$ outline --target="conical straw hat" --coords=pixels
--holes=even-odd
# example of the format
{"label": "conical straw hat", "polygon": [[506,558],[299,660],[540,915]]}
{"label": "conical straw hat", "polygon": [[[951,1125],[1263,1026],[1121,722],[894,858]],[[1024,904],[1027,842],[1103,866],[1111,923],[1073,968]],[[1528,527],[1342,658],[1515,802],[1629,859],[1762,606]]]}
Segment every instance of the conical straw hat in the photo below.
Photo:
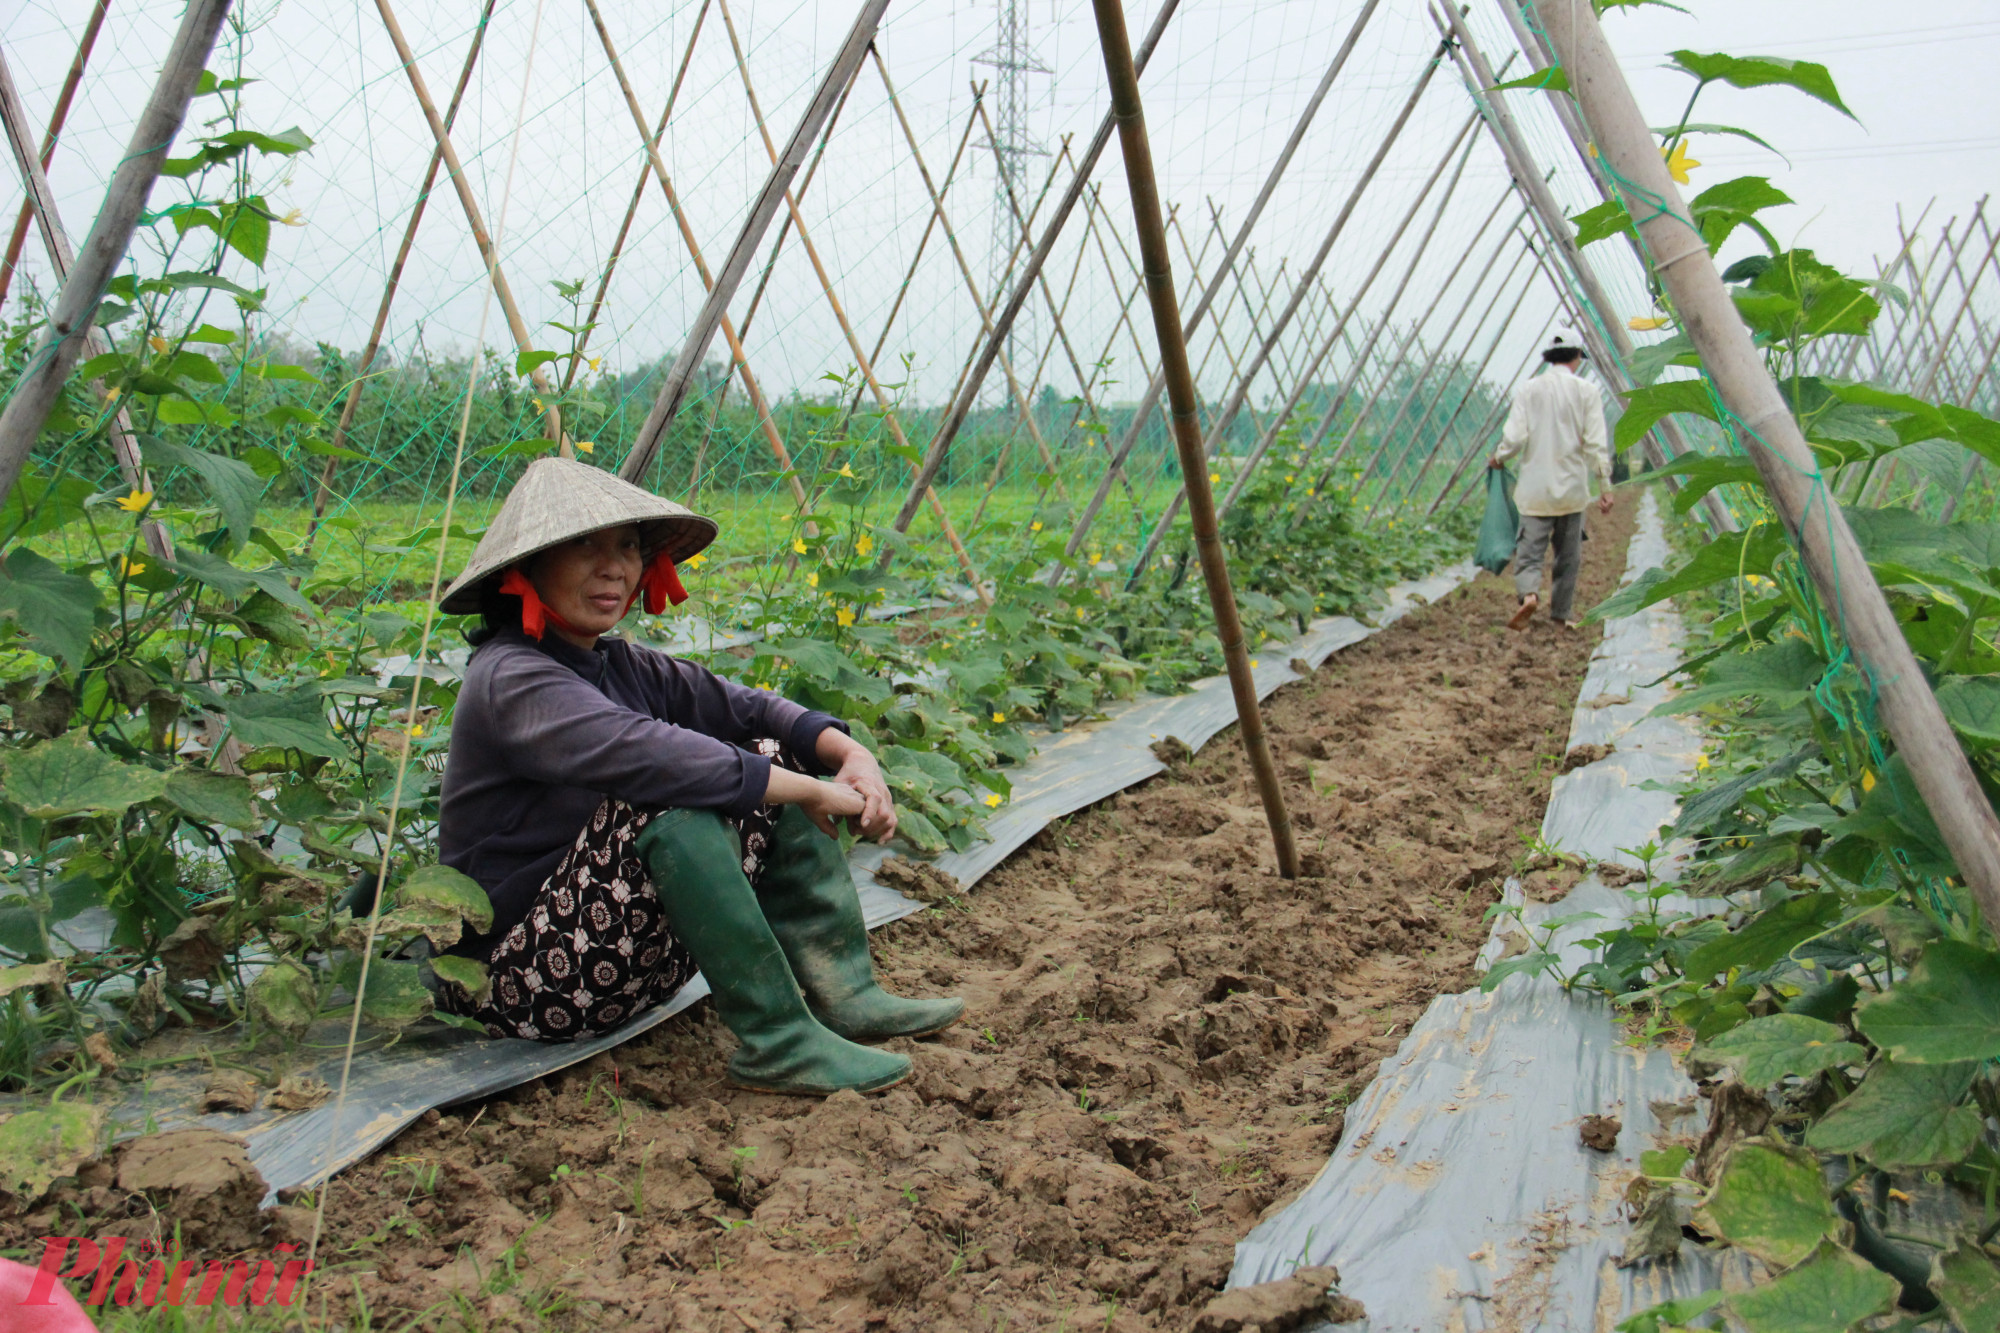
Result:
{"label": "conical straw hat", "polygon": [[475,549],[466,568],[448,588],[439,605],[449,614],[468,614],[478,611],[480,584],[519,561],[572,538],[614,526],[635,523],[640,526],[642,545],[647,558],[665,550],[676,564],[706,547],[717,535],[717,523],[586,463],[548,456],[533,462],[511,491]]}

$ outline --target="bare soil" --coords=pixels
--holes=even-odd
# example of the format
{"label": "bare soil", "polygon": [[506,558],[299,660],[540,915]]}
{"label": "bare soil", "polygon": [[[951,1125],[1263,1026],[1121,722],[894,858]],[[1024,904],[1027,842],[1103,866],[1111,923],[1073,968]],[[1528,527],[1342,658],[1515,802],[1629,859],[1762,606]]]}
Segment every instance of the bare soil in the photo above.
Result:
{"label": "bare soil", "polygon": [[[346,1327],[364,1305],[377,1326],[673,1330],[731,1333],[818,1330],[1187,1329],[1225,1280],[1235,1241],[1307,1183],[1336,1145],[1346,1110],[1434,995],[1465,988],[1502,878],[1530,854],[1595,631],[1505,631],[1512,585],[1488,576],[1341,654],[1266,705],[1309,875],[1281,880],[1240,748],[1229,731],[1172,772],[1051,827],[970,893],[948,898],[876,935],[878,964],[896,989],[967,996],[965,1023],[908,1049],[918,1076],[884,1095],[813,1101],[735,1092],[721,1078],[732,1040],[705,1003],[605,1057],[482,1103],[434,1113],[331,1185],[311,1325]],[[78,1211],[136,1235],[203,1212],[200,1198],[133,1192],[129,1160],[0,1223],[0,1246],[76,1229]],[[1592,515],[1580,605],[1592,605],[1614,588],[1630,528],[1629,501],[1608,519]],[[311,1212],[299,1204],[267,1212],[253,1253],[311,1234]],[[212,1218],[211,1236],[249,1243]]]}

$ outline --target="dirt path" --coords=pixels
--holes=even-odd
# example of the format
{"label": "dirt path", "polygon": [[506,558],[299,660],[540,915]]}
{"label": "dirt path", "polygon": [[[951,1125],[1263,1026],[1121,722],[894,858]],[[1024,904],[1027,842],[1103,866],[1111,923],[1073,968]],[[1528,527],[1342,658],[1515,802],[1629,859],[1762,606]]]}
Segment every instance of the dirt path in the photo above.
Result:
{"label": "dirt path", "polygon": [[[336,1269],[314,1292],[346,1318],[359,1292],[381,1328],[420,1314],[424,1327],[599,1329],[609,1317],[645,1331],[1179,1329],[1224,1280],[1235,1240],[1309,1179],[1335,1145],[1346,1108],[1435,993],[1466,988],[1486,909],[1539,823],[1594,633],[1504,632],[1510,585],[1485,578],[1342,654],[1267,708],[1310,873],[1296,884],[1280,880],[1233,731],[1177,771],[1050,828],[968,895],[944,901],[877,936],[878,957],[893,985],[967,996],[966,1024],[911,1048],[919,1078],[874,1100],[847,1094],[822,1103],[733,1092],[720,1079],[731,1040],[705,1004],[591,1065],[423,1121],[332,1186],[323,1255]],[[1609,520],[1594,518],[1580,605],[1592,605],[1615,585],[1630,528],[1630,499]],[[310,1225],[302,1210],[286,1210],[280,1232]],[[100,1189],[90,1211],[117,1210],[115,1194]]]}

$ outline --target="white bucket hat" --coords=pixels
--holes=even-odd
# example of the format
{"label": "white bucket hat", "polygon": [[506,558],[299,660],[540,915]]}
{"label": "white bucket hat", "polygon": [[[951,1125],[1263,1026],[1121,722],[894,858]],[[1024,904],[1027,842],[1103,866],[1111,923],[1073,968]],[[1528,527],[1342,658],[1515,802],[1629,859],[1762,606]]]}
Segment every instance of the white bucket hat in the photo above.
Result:
{"label": "white bucket hat", "polygon": [[509,494],[464,568],[439,601],[442,610],[452,615],[478,612],[481,584],[520,561],[567,540],[611,527],[637,523],[647,560],[664,551],[677,564],[711,544],[719,531],[715,522],[593,466],[570,459],[547,457],[534,461]]}
{"label": "white bucket hat", "polygon": [[1587,354],[1576,334],[1566,327],[1558,329],[1543,352],[1564,351],[1573,351],[1583,355]]}

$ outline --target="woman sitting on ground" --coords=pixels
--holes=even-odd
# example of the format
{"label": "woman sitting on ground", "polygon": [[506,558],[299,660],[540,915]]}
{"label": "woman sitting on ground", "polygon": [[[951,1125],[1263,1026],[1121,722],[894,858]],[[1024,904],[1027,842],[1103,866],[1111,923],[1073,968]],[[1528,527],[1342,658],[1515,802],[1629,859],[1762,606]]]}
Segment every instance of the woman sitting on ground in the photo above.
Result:
{"label": "woman sitting on ground", "polygon": [[732,1083],[763,1091],[812,1094],[884,1088],[909,1076],[909,1059],[860,1044],[931,1033],[957,1020],[961,1000],[902,1000],[876,985],[859,898],[834,830],[842,818],[880,842],[894,834],[897,813],[876,761],[840,721],[763,690],[742,687],[692,663],[608,635],[643,594],[654,614],[684,596],[673,566],[713,541],[716,523],[583,463],[543,458],[529,467],[441,603],[445,611],[484,617],[456,705],[442,795],[441,860],[481,883],[494,904],[493,928],[452,950],[487,964],[490,990],[483,999],[446,984],[441,1006],[479,1020],[490,1034],[559,1042],[601,1035],[669,999],[700,969],[723,1020],[741,1041],[727,1068]]}

